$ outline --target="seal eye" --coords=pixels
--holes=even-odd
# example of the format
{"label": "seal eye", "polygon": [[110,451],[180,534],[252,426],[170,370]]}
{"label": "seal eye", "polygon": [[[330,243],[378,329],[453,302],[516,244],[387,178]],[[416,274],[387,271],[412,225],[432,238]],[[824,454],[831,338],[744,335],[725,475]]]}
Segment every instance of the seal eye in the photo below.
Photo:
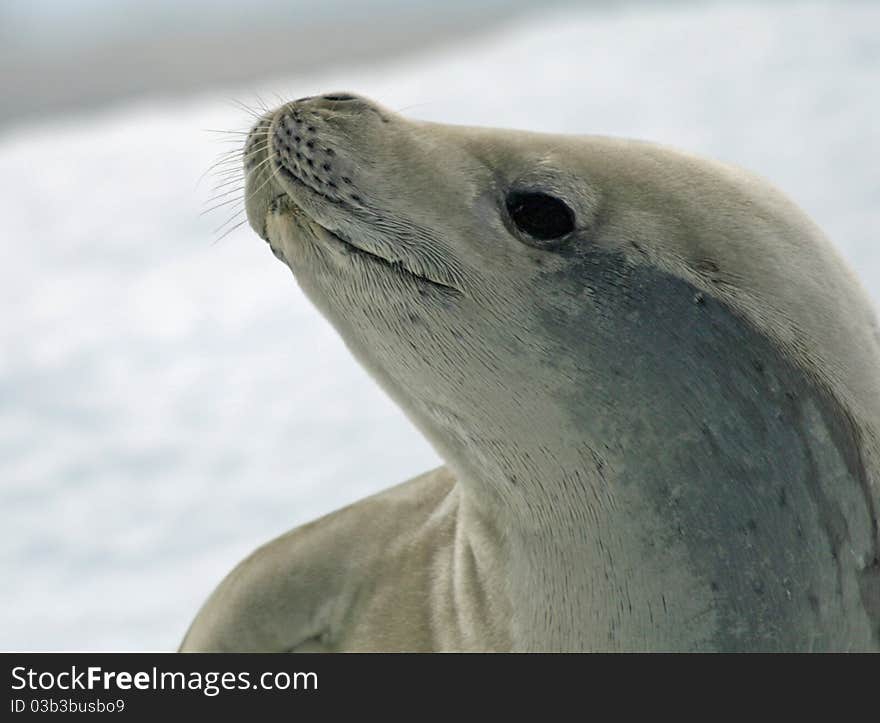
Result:
{"label": "seal eye", "polygon": [[507,196],[506,206],[511,219],[518,229],[529,236],[542,241],[558,239],[574,230],[574,214],[565,202],[555,197],[539,192],[514,191]]}

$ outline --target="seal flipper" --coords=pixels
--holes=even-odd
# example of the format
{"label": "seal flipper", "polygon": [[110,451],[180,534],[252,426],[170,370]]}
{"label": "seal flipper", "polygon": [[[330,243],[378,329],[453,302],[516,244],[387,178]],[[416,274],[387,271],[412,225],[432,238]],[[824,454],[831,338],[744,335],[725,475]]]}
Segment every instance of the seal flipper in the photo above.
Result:
{"label": "seal flipper", "polygon": [[[432,515],[454,489],[455,479],[446,468],[439,468],[288,532],[259,548],[236,567],[218,586],[195,618],[180,647],[180,652],[312,652],[359,648],[358,639],[371,622],[387,624],[387,620],[374,619],[383,608],[381,594],[389,588],[379,582],[390,570],[404,568],[414,549],[430,550],[433,546],[422,544],[439,530]],[[407,628],[407,640],[423,640],[427,650],[431,647],[431,623],[416,611],[429,609],[420,598],[425,586],[408,574],[406,583],[396,590],[395,628]],[[401,646],[402,642],[390,638],[382,641],[382,650]]]}

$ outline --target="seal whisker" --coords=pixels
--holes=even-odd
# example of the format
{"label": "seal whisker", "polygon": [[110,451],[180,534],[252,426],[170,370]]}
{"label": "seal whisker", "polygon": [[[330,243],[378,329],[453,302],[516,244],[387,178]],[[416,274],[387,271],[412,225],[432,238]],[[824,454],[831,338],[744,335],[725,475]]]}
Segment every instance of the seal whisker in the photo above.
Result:
{"label": "seal whisker", "polygon": [[233,134],[238,135],[245,136],[249,135],[249,130],[225,129],[219,129],[205,128],[201,130],[208,133],[227,134]]}
{"label": "seal whisker", "polygon": [[211,192],[223,187],[236,183],[245,182],[245,175],[241,169],[235,169],[224,172],[220,172],[213,174],[213,179],[216,184],[215,187],[211,187]]}
{"label": "seal whisker", "polygon": [[223,164],[229,164],[236,168],[240,168],[239,158],[241,158],[242,151],[226,151],[220,154],[220,158],[214,162],[201,174],[196,183],[197,188],[203,179],[209,174],[216,170],[222,171]]}
{"label": "seal whisker", "polygon": [[242,172],[233,177],[224,179],[218,179],[221,181],[214,185],[210,190],[213,192],[215,192],[225,187],[227,187],[233,184],[243,182],[244,180],[244,173]]}
{"label": "seal whisker", "polygon": [[266,103],[258,93],[255,93],[255,96],[263,112],[266,113],[270,111]]}
{"label": "seal whisker", "polygon": [[274,167],[271,162],[272,160],[272,156],[268,156],[264,159],[248,172],[255,174],[261,171],[265,171],[265,169],[268,165],[270,171],[263,183],[259,188],[251,193],[252,195],[261,191],[272,178],[274,174]]}
{"label": "seal whisker", "polygon": [[[245,210],[249,194],[245,193],[244,197],[238,198],[231,198],[207,210],[202,212],[202,215],[210,211],[232,204],[232,208],[236,211],[227,220],[214,230],[214,233],[218,233],[228,224],[234,221]],[[267,156],[254,167],[251,172],[255,173],[266,165],[271,160],[271,156]],[[247,217],[242,222],[227,230],[217,241],[219,241],[247,221]],[[272,173],[270,173],[256,192],[257,193],[272,179]],[[239,188],[234,191],[228,191],[226,195],[239,192]]]}
{"label": "seal whisker", "polygon": [[206,176],[211,175],[216,180],[225,180],[230,178],[236,174],[239,178],[243,178],[243,173],[239,166],[240,164],[235,165],[237,166],[226,169],[219,167],[210,168],[201,174],[195,185],[195,189],[199,187]]}
{"label": "seal whisker", "polygon": [[240,157],[244,150],[236,148],[224,151],[218,154],[215,161],[210,165],[208,171],[218,166],[235,160]]}
{"label": "seal whisker", "polygon": [[[230,199],[230,200],[222,204],[217,205],[200,213],[200,217],[215,210],[225,207],[229,207],[233,212],[234,216],[238,216],[238,214],[244,210],[244,205],[240,199]],[[220,229],[215,229],[215,232]]]}
{"label": "seal whisker", "polygon": [[240,144],[239,140],[234,148],[221,152],[219,155],[220,162],[233,162],[254,154],[260,152],[261,150],[265,150],[265,147],[255,148],[248,150]]}
{"label": "seal whisker", "polygon": [[231,198],[207,208],[200,212],[200,215],[205,215],[213,211],[233,203],[241,203],[242,201],[239,193],[244,189],[242,187],[213,198],[215,199],[210,199],[205,203],[210,203],[211,201],[216,200],[224,196],[232,194],[236,194],[235,197]]}
{"label": "seal whisker", "polygon": [[198,189],[201,183],[207,175],[212,174],[215,170],[220,168],[221,162],[215,162],[204,171],[199,177],[194,184],[194,188]]}
{"label": "seal whisker", "polygon": [[215,240],[214,245],[215,245],[221,241],[227,236],[247,222],[246,218],[241,221],[227,230],[220,236]]}
{"label": "seal whisker", "polygon": [[212,170],[215,171],[215,176],[228,175],[233,172],[244,173],[243,163],[250,159],[243,157],[237,157],[226,160],[223,164],[219,164]]}
{"label": "seal whisker", "polygon": [[[243,149],[236,151],[223,153],[224,157],[212,164],[200,177],[197,182],[196,188],[207,174],[214,172],[215,178],[227,178],[231,176],[238,176],[243,179],[244,170],[241,167],[242,163],[246,163],[249,159],[258,155],[264,151],[266,147],[266,145],[252,149],[245,155]],[[229,168],[223,168],[224,164],[229,165]]]}
{"label": "seal whisker", "polygon": [[240,100],[235,98],[227,98],[227,102],[235,106],[246,113],[251,116],[258,121],[262,118],[261,114],[256,111],[246,104]]}
{"label": "seal whisker", "polygon": [[255,147],[249,152],[241,158],[241,162],[246,162],[255,157],[263,153],[267,153],[267,157],[271,156],[270,145],[267,140],[263,145]]}
{"label": "seal whisker", "polygon": [[254,158],[262,154],[265,150],[265,148],[255,148],[246,153],[240,152],[224,160],[223,163],[228,165],[230,167],[225,169],[220,168],[217,170],[234,170],[243,171],[242,167]]}
{"label": "seal whisker", "polygon": [[261,185],[251,193],[246,194],[245,202],[249,198],[258,195],[269,183],[275,179],[276,170],[274,164],[270,163],[273,157],[269,156],[262,161],[259,165],[252,170],[252,173],[257,173],[255,172],[269,162],[269,172]]}
{"label": "seal whisker", "polygon": [[218,163],[230,160],[240,156],[245,153],[245,150],[240,143],[235,147],[221,152],[217,154]]}
{"label": "seal whisker", "polygon": [[243,209],[238,209],[228,218],[220,225],[212,231],[212,235],[218,233],[225,228],[228,224],[233,222],[238,219],[243,211]]}
{"label": "seal whisker", "polygon": [[[242,185],[235,188],[222,191],[218,190],[205,200],[205,203],[209,203],[226,197],[234,193],[238,193],[244,189],[244,185]],[[233,180],[223,184],[225,186],[235,182],[234,178]]]}

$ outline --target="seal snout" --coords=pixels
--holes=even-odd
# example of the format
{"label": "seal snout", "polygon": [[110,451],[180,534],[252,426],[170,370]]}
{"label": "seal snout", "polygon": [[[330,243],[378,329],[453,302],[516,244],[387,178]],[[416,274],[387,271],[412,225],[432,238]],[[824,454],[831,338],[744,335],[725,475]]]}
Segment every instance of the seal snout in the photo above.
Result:
{"label": "seal snout", "polygon": [[271,143],[280,176],[295,187],[304,186],[320,198],[346,207],[360,207],[363,199],[355,187],[354,176],[355,166],[344,149],[351,144],[345,128],[357,123],[361,114],[373,109],[372,103],[361,97],[346,93],[332,93],[326,95],[306,98],[287,104],[276,111],[272,122]]}
{"label": "seal snout", "polygon": [[360,203],[360,197],[351,191],[352,180],[336,161],[336,150],[318,134],[318,121],[306,118],[295,108],[282,113],[276,122],[272,137],[272,146],[278,161],[278,171],[289,181],[304,185],[318,195],[333,201]]}
{"label": "seal snout", "polygon": [[[397,230],[407,223],[395,209],[403,189],[386,184],[386,170],[401,162],[395,151],[397,142],[406,136],[408,126],[394,122],[394,116],[369,100],[350,93],[332,93],[291,101],[264,116],[253,129],[247,143],[254,151],[246,166],[246,208],[251,226],[276,250],[295,243],[307,248],[314,243],[320,255],[328,249],[349,269],[364,269],[384,280],[390,276],[416,283],[421,293],[428,287],[448,295],[461,293],[459,275],[443,256],[426,244],[401,239]],[[286,240],[280,228],[289,228],[292,232]]]}
{"label": "seal snout", "polygon": [[363,208],[362,193],[357,190],[356,162],[352,158],[352,151],[356,146],[366,118],[377,118],[381,112],[368,100],[350,93],[331,93],[320,96],[300,98],[265,114],[251,129],[244,147],[245,205],[251,225],[260,236],[267,240],[266,216],[279,206],[272,201],[281,195],[287,197],[287,207],[296,206],[306,212],[313,220],[326,223],[330,216],[346,216]]}

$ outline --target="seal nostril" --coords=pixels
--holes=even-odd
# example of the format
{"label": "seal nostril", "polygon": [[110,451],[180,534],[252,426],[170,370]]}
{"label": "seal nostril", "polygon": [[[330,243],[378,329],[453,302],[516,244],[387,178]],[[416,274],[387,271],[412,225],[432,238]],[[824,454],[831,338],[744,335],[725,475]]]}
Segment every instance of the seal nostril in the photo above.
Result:
{"label": "seal nostril", "polygon": [[349,94],[339,93],[337,94],[330,94],[322,96],[323,100],[334,101],[348,101],[355,100],[356,96]]}

